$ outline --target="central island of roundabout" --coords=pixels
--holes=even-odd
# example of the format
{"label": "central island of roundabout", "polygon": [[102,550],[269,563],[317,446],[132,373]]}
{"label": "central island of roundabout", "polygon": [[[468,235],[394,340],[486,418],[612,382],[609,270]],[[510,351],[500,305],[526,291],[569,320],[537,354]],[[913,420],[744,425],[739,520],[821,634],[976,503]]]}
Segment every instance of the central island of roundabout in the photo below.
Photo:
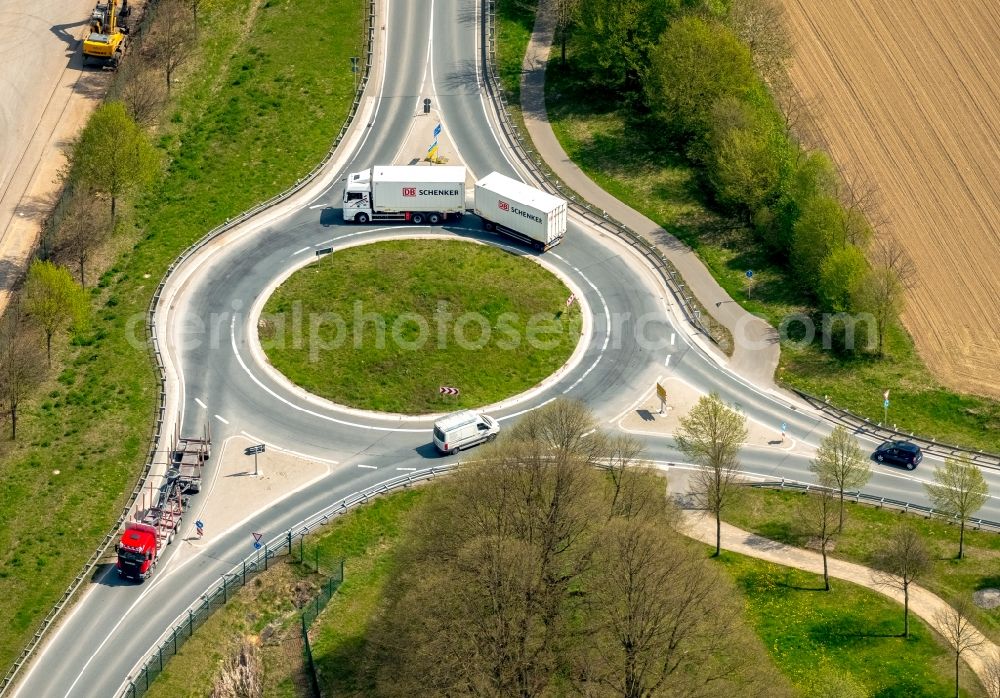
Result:
{"label": "central island of roundabout", "polygon": [[291,382],[326,400],[355,409],[406,415],[438,413],[493,404],[530,389],[565,365],[580,342],[584,322],[580,307],[568,285],[533,257],[513,253],[501,248],[460,239],[408,239],[373,242],[340,249],[303,267],[282,282],[265,303],[257,324],[258,337],[270,363]]}

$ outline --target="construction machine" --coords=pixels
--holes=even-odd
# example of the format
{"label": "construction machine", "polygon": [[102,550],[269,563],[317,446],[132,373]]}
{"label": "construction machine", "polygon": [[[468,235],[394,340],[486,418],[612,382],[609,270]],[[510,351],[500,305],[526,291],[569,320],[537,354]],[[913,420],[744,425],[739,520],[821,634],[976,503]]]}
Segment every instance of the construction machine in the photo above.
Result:
{"label": "construction machine", "polygon": [[123,21],[132,12],[127,0],[109,0],[105,2],[98,2],[92,13],[90,24],[90,33],[83,43],[83,62],[85,66],[91,62],[116,69],[126,51],[128,27]]}

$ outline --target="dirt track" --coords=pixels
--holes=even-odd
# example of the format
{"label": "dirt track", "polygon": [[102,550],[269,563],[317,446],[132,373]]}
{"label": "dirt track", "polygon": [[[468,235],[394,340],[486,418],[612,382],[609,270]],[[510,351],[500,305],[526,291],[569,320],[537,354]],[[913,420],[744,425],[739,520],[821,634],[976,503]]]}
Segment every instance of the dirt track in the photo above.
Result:
{"label": "dirt track", "polygon": [[783,0],[796,49],[791,75],[795,87],[811,103],[810,111],[831,155],[847,173],[862,173],[877,183],[888,232],[903,243],[916,264],[917,282],[908,296],[904,321],[928,366],[947,386],[1000,397],[1000,64],[1000,5],[994,0],[946,2],[939,0]]}

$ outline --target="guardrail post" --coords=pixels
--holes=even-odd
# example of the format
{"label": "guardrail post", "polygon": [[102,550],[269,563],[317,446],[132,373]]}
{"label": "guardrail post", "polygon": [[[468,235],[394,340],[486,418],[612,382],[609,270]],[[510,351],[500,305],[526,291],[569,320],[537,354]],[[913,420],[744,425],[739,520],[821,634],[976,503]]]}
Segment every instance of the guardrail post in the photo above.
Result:
{"label": "guardrail post", "polygon": [[178,650],[177,645],[177,634],[176,627],[172,630],[173,650],[174,655],[176,655]]}
{"label": "guardrail post", "polygon": [[267,545],[268,544],[265,544],[264,549],[264,566],[265,572],[268,568],[269,552]]}
{"label": "guardrail post", "polygon": [[227,574],[225,574],[222,575],[223,587],[223,592],[224,604],[228,603]]}
{"label": "guardrail post", "polygon": [[292,531],[290,528],[287,533],[287,554],[290,555],[292,554]]}
{"label": "guardrail post", "polygon": [[244,587],[246,584],[246,559],[244,559],[242,567],[242,583]]}
{"label": "guardrail post", "polygon": [[193,636],[193,628],[194,614],[193,610],[189,609],[188,611],[189,619],[189,637]]}

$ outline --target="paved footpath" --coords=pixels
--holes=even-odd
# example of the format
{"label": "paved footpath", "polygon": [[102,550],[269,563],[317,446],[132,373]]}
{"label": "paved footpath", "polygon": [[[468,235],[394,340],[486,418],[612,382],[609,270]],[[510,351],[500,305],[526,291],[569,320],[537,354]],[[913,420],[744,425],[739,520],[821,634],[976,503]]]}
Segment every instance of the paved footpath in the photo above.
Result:
{"label": "paved footpath", "polygon": [[[819,553],[791,546],[750,533],[723,522],[721,531],[723,548],[730,551],[822,575],[822,558]],[[848,581],[878,592],[902,604],[903,597],[901,592],[876,585],[873,581],[871,568],[834,558],[828,558],[828,569],[831,577]],[[913,583],[910,588],[909,610],[940,633],[939,623],[935,617],[948,606],[940,597]],[[711,546],[715,546],[715,519],[705,512],[695,511],[684,511],[685,532],[688,536]],[[977,652],[963,653],[963,659],[982,681],[986,682],[986,669],[983,657],[995,656],[999,647],[976,631],[983,643]]]}
{"label": "paved footpath", "polygon": [[768,324],[745,310],[726,293],[691,249],[655,223],[616,199],[602,189],[571,161],[556,139],[547,117],[544,91],[546,66],[554,32],[554,19],[550,0],[540,0],[533,32],[524,60],[521,85],[521,104],[526,128],[535,147],[554,174],[589,203],[600,208],[653,243],[676,267],[687,286],[713,317],[731,332],[734,343],[734,351],[729,364],[735,372],[760,387],[769,388],[774,386],[773,374],[777,366],[780,350],[777,331]]}

